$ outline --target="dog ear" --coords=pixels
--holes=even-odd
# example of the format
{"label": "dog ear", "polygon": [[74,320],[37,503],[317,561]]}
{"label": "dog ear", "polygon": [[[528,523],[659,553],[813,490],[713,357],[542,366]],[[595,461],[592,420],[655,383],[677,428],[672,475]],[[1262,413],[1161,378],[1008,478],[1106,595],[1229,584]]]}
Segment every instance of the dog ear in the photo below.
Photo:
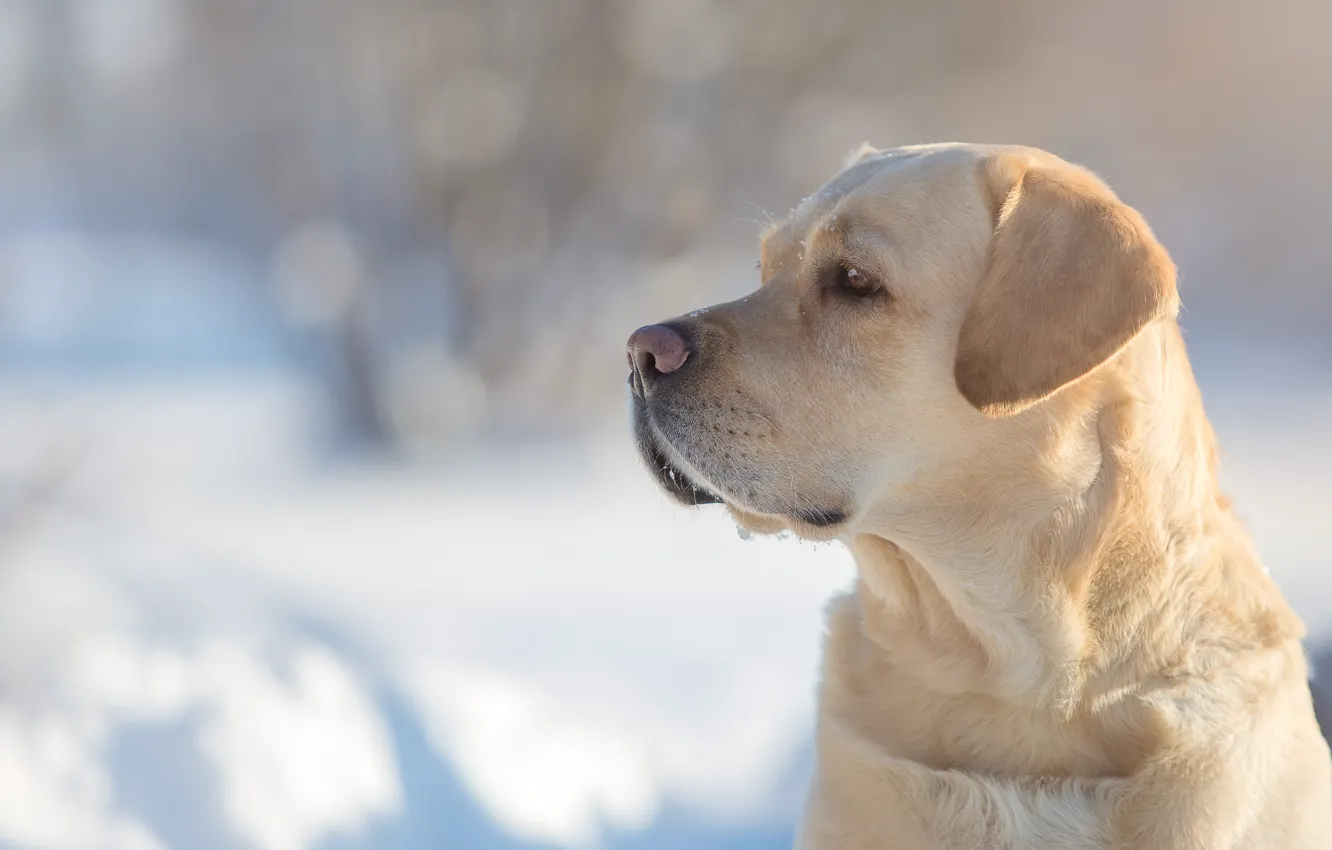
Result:
{"label": "dog ear", "polygon": [[988,416],[1005,416],[1022,411],[1091,372],[1114,355],[1154,319],[1178,314],[1175,267],[1140,215],[1089,172],[1053,158],[1047,160],[1016,154],[998,154],[981,163],[981,178],[989,196],[995,223],[986,272],[961,327],[954,371],[957,387],[965,398]]}

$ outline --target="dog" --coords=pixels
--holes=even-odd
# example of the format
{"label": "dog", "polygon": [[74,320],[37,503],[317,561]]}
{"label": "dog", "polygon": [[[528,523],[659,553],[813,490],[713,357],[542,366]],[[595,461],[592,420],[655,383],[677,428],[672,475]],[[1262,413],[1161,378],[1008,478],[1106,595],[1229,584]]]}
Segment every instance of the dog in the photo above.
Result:
{"label": "dog", "polygon": [[830,603],[818,704],[815,769],[797,838],[800,850],[1220,849],[1325,850],[1332,847],[1332,758],[1315,720],[1301,641],[1305,629],[1271,580],[1217,484],[1217,448],[1180,335],[1175,266],[1142,217],[1089,170],[1028,147],[941,144],[855,152],[834,177],[761,238],[759,288],[745,297],[634,331],[628,342],[632,420],[640,454],[667,492],[686,505],[722,503],[743,530],[845,542],[857,563],[856,586]]}

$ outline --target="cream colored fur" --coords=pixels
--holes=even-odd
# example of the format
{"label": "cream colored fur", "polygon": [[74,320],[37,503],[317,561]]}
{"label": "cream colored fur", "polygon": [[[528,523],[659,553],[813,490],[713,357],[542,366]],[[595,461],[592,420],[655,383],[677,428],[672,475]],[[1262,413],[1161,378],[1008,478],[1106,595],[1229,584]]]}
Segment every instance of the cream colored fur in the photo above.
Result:
{"label": "cream colored fur", "polygon": [[[1216,450],[1177,324],[1174,267],[1141,218],[1089,172],[1033,148],[941,145],[855,153],[844,170],[763,239],[760,290],[686,320],[698,347],[689,366],[641,403],[664,454],[689,478],[721,496],[741,526],[845,541],[856,559],[856,587],[830,604],[817,733],[817,766],[797,844],[801,850],[1119,848],[1126,850],[1329,850],[1332,846],[1332,761],[1314,720],[1301,647],[1302,626],[1270,579],[1217,485]],[[843,288],[850,268],[875,290],[864,296]],[[846,516],[827,526],[810,509],[835,509]]]}

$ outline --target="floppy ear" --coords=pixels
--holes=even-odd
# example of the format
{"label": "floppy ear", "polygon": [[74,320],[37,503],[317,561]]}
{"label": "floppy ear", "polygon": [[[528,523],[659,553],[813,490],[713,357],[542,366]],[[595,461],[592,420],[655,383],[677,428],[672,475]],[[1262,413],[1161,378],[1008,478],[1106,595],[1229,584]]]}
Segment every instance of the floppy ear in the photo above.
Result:
{"label": "floppy ear", "polygon": [[954,370],[957,387],[968,401],[988,416],[1004,416],[1024,410],[1096,369],[1126,345],[1152,320],[1178,313],[1175,266],[1139,214],[1123,203],[1091,173],[1054,159],[1048,161],[1002,153],[982,162],[982,179],[989,193],[996,224],[985,274],[961,328]]}

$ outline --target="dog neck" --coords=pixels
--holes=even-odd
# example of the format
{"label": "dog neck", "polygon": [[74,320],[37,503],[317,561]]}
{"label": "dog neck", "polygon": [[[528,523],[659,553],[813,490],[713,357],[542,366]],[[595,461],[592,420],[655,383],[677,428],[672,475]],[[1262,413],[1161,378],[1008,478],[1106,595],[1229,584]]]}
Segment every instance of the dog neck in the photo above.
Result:
{"label": "dog neck", "polygon": [[858,566],[865,630],[874,643],[903,664],[929,664],[934,688],[959,693],[987,693],[1009,702],[1070,712],[1092,700],[1157,677],[1185,675],[1222,663],[1233,646],[1209,639],[1216,620],[1247,623],[1255,647],[1299,638],[1303,628],[1272,586],[1218,489],[1213,439],[1176,323],[1159,321],[1096,373],[1023,414],[992,423],[990,439],[954,473],[935,476],[893,495],[891,507],[875,512],[869,532],[848,541]]}

